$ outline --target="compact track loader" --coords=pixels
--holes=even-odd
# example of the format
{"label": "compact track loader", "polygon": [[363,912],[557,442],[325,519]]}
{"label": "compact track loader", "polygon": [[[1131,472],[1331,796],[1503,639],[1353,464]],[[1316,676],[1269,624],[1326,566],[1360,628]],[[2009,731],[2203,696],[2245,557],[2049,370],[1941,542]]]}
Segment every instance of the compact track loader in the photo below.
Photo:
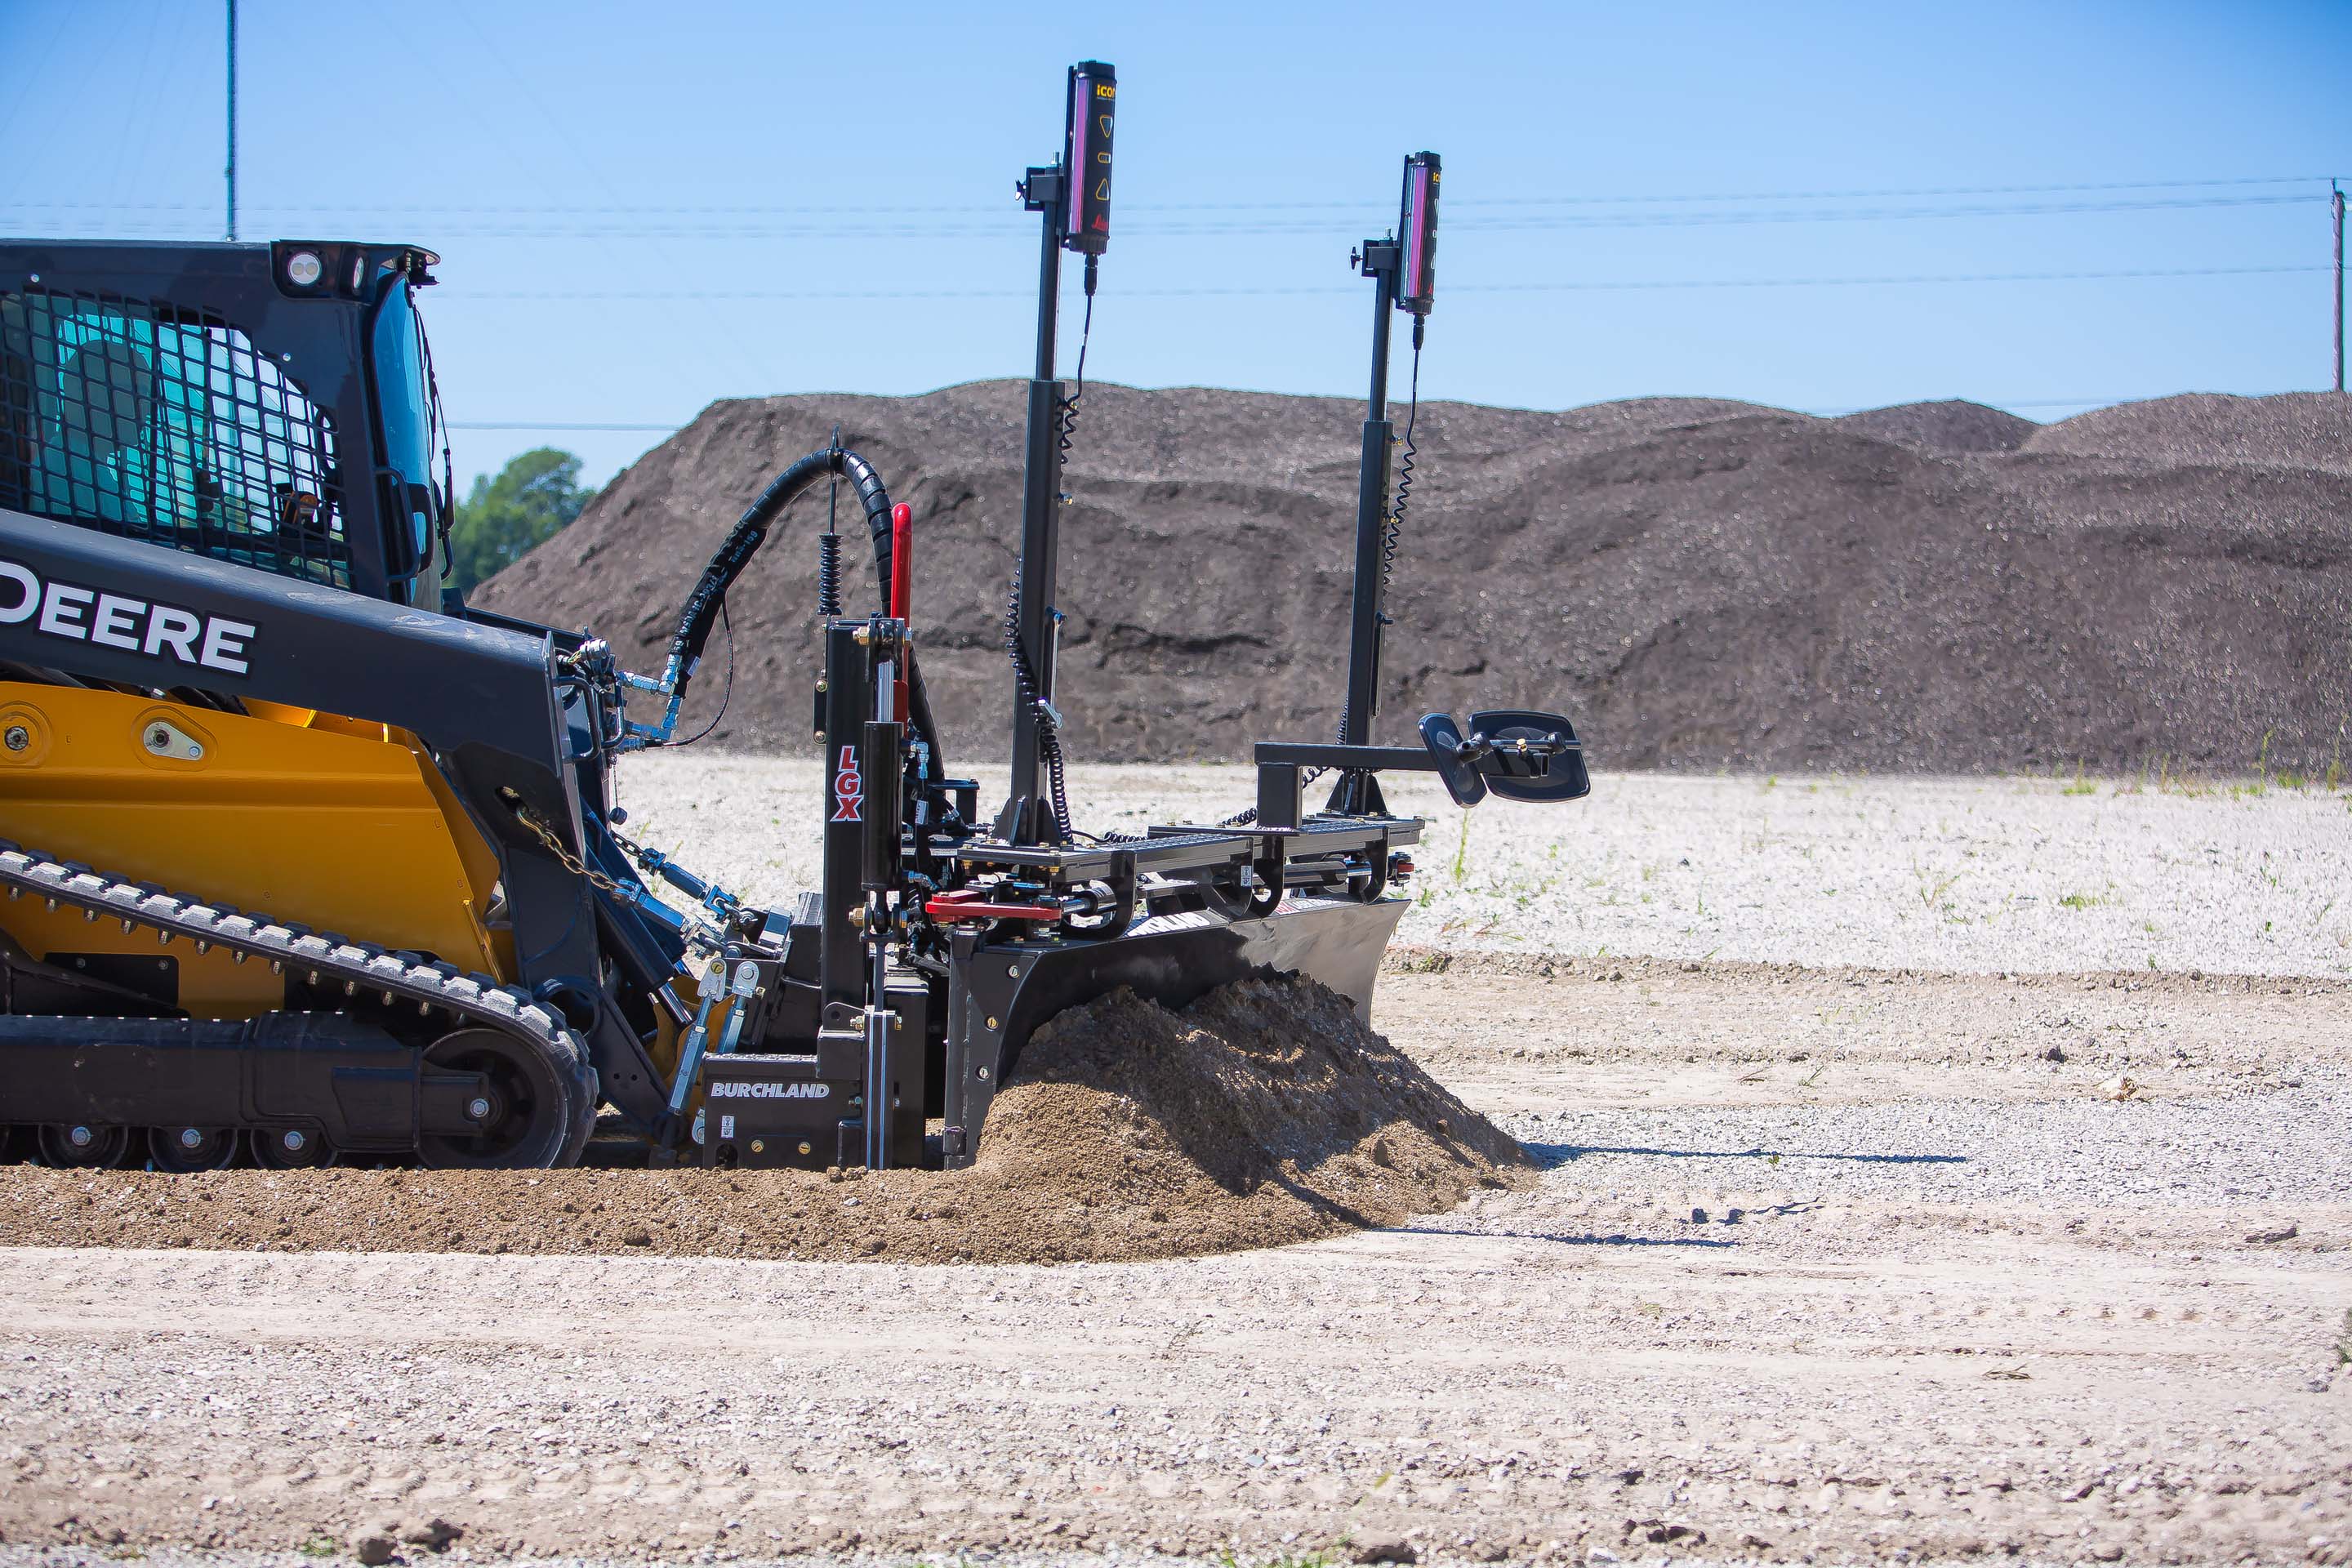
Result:
{"label": "compact track loader", "polygon": [[[1096,837],[1074,828],[1063,780],[1053,610],[1062,463],[1078,399],[1054,378],[1060,256],[1083,256],[1088,301],[1108,239],[1116,75],[1094,61],[1070,70],[1061,154],[1019,186],[1043,227],[1037,368],[1029,387],[1021,565],[1005,622],[1013,689],[1011,797],[990,816],[940,745],[908,612],[914,529],[870,463],[835,444],[787,466],[730,531],[684,607],[659,672],[628,673],[602,639],[471,609],[444,588],[451,485],[417,294],[438,258],[416,246],[296,240],[257,245],[0,241],[0,1121],[12,1152],[62,1167],[314,1166],[339,1160],[530,1167],[579,1163],[604,1117],[599,1156],[722,1165],[969,1165],[994,1094],[1038,1023],[1121,984],[1173,1005],[1246,973],[1305,972],[1366,1008],[1423,823],[1388,811],[1376,779],[1386,769],[1437,771],[1455,798],[1575,799],[1590,787],[1570,721],[1522,710],[1423,719],[1422,748],[1372,746],[1386,588],[1405,499],[1391,493],[1387,332],[1402,309],[1418,346],[1433,299],[1438,159],[1408,158],[1399,228],[1353,258],[1376,285],[1373,373],[1363,452],[1346,720],[1332,744],[1260,743],[1256,803],[1226,820]],[[673,744],[683,702],[735,583],[788,506],[820,482],[854,491],[876,562],[877,609],[845,611],[839,534],[820,536],[823,886],[787,909],[761,910],[626,837],[611,773],[630,752]],[[1326,771],[1335,783],[1323,810],[1304,809],[1305,786]]]}

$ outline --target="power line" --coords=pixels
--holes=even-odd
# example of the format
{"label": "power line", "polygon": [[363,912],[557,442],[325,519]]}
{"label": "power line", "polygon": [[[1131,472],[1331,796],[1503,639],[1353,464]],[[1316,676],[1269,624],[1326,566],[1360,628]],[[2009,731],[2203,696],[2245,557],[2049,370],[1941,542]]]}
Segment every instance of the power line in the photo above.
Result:
{"label": "power line", "polygon": [[[1626,205],[1822,200],[1859,200],[2213,188],[2326,183],[2336,177],[2324,174],[2062,184],[1862,188],[1833,190],[1595,195],[1460,196],[1447,198],[1448,210],[1563,205]],[[843,204],[583,205],[501,203],[482,205],[421,204],[349,205],[330,209],[296,205],[252,205],[247,210],[295,217],[327,210],[344,216],[434,217],[453,215],[587,216],[768,216],[1001,214],[1004,204],[846,205]],[[1361,210],[1361,201],[1124,203],[1123,212]],[[210,210],[194,203],[16,202],[5,205],[19,209],[163,212]]]}
{"label": "power line", "polygon": [[[2328,272],[2326,263],[2208,268],[1794,278],[1598,280],[1452,285],[1448,294],[1809,288],[2173,279]],[[448,302],[496,301],[666,301],[687,300],[726,301],[784,301],[940,300],[945,300],[1027,298],[1019,289],[840,290],[820,291],[722,290],[471,290],[453,289],[442,298]],[[1353,295],[1360,291],[1344,285],[1121,289],[1117,292],[1124,298],[1202,298]]]}
{"label": "power line", "polygon": [[[1890,207],[1815,210],[1794,208],[1580,216],[1560,214],[1462,220],[1450,226],[1454,232],[1493,233],[1944,220],[2088,216],[2291,205],[2327,199],[2317,192],[2309,195],[2221,196],[1901,208]],[[436,239],[545,239],[784,241],[939,238],[1023,239],[1017,229],[1000,223],[834,225],[782,227],[755,225],[551,224],[481,226],[419,217],[411,221],[432,229]],[[1331,221],[1301,219],[1288,222],[1240,221],[1144,223],[1128,225],[1128,235],[1158,237],[1307,236],[1329,234]],[[109,226],[131,234],[171,234],[187,226],[160,221],[118,223]],[[357,219],[315,213],[302,219],[306,227],[342,227]]]}

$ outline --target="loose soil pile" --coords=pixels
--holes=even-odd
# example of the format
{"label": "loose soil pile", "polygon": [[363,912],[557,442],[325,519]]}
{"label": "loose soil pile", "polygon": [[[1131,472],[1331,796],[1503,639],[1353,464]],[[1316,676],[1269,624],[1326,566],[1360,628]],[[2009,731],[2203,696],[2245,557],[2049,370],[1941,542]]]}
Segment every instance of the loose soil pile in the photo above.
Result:
{"label": "loose soil pile", "polygon": [[1359,1021],[1347,1000],[1307,980],[1238,981],[1173,1014],[1123,990],[1063,1016],[1034,1035],[988,1121],[978,1165],[964,1173],[593,1171],[506,1173],[334,1170],[301,1173],[236,1171],[186,1176],[0,1169],[0,1245],[565,1254],[629,1252],[833,1260],[1036,1262],[1140,1259],[1281,1245],[1453,1208],[1473,1188],[1516,1185],[1532,1166],[1518,1146]]}
{"label": "loose soil pile", "polygon": [[[2257,763],[2324,773],[2352,709],[2352,402],[2319,394],[2247,398],[2189,395],[2105,409],[2044,427],[1965,402],[1906,405],[1827,419],[1727,400],[1650,397],[1550,414],[1433,402],[1419,412],[1420,465],[1392,595],[1380,740],[1408,744],[1423,710],[1520,705],[1569,711],[1609,767],[1986,771],[2037,766],[2252,772]],[[1237,759],[1247,738],[1321,739],[1335,728],[1342,689],[1360,406],[1342,400],[1094,384],[1071,458],[1060,582],[1064,682],[1056,693],[1074,755],[1121,760]],[[719,404],[616,479],[574,526],[486,585],[482,603],[604,635],[641,668],[654,666],[702,561],[773,472],[841,429],[915,511],[915,621],[953,762],[1001,758],[1011,684],[999,638],[1020,512],[1022,384],[995,381],[907,398],[798,396]],[[740,751],[802,748],[815,665],[813,563],[822,498],[792,511],[731,599],[737,678],[717,742]],[[723,641],[695,698],[696,727],[719,700]]]}

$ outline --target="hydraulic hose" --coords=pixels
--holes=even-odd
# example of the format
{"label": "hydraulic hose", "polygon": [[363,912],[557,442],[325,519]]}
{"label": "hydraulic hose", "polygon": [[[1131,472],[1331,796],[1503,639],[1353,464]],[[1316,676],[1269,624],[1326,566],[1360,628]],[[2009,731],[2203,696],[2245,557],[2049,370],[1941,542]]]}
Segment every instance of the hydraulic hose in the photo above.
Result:
{"label": "hydraulic hose", "polygon": [[[669,652],[669,669],[676,672],[672,703],[679,704],[716,623],[728,593],[766,540],[770,528],[782,510],[822,478],[836,474],[850,479],[866,518],[873,541],[879,593],[887,606],[893,579],[892,504],[877,470],[859,454],[838,446],[829,446],[808,454],[778,475],[746,510],[711,558],[684,607]],[[944,771],[944,758],[919,669],[909,660],[908,679],[910,719],[916,734],[929,746],[935,767]]]}
{"label": "hydraulic hose", "polygon": [[851,479],[866,516],[874,542],[880,588],[887,596],[890,580],[891,503],[877,469],[859,455],[835,445],[809,453],[779,474],[750,506],[709,561],[684,608],[669,651],[682,693],[707,644],[723,598],[762,544],[776,516],[818,478],[837,473]]}

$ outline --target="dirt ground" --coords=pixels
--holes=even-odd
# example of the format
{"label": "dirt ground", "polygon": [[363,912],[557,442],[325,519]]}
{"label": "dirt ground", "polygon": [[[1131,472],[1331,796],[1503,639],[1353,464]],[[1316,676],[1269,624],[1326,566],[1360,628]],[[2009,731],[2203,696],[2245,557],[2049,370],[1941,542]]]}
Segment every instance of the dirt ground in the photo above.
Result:
{"label": "dirt ground", "polygon": [[0,1530],[10,1561],[83,1561],[170,1546],[330,1553],[372,1522],[441,1518],[465,1530],[451,1554],[618,1557],[1183,1554],[1265,1561],[1326,1551],[1602,1563],[1658,1558],[2345,1561],[2352,1556],[2352,991],[2333,981],[1927,975],[1629,960],[1542,961],[1406,952],[1382,985],[1377,1023],[1450,1088],[1523,1139],[1545,1172],[1527,1191],[1487,1191],[1449,1214],[1300,1246],[1185,1260],[1049,1267],[739,1261],[726,1258],[16,1248],[0,1270]]}
{"label": "dirt ground", "polygon": [[93,1173],[0,1165],[0,1245],[324,1251],[674,1255],[800,1260],[989,1263],[1120,1262],[1280,1246],[1454,1208],[1470,1191],[1526,1184],[1533,1163],[1518,1143],[1440,1087],[1414,1061],[1360,1024],[1349,999],[1297,977],[1235,981],[1172,1013],[1122,989],[1060,1016],[1032,1036],[988,1119],[974,1167],[965,1171],[614,1169],[497,1172],[361,1168],[292,1173],[246,1168],[184,1176],[130,1170]]}

